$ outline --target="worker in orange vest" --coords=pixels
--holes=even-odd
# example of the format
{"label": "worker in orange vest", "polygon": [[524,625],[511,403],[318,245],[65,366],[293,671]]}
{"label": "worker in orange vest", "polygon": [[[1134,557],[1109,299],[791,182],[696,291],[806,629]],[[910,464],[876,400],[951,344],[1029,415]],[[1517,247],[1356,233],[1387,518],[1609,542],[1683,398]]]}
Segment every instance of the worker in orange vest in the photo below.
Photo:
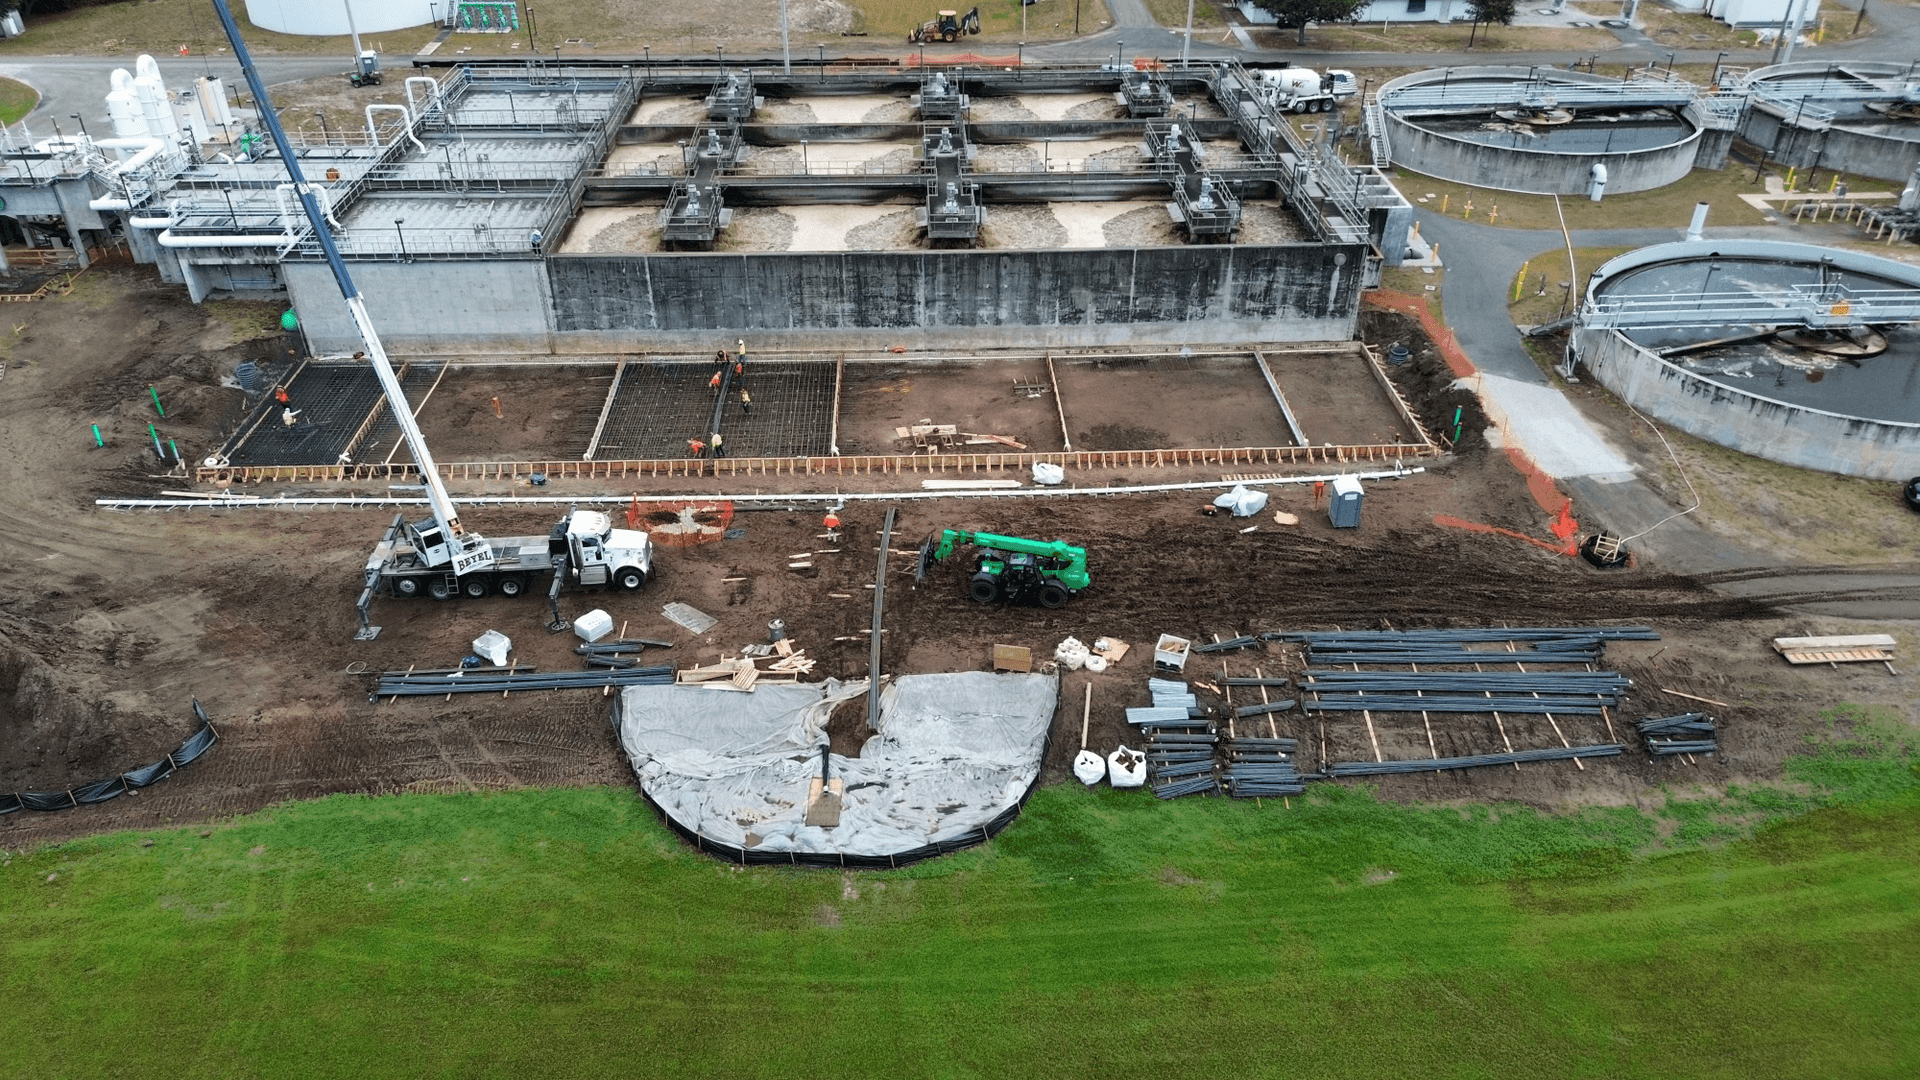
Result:
{"label": "worker in orange vest", "polygon": [[690,455],[695,458],[703,458],[706,445],[699,437],[695,437],[688,440],[690,451]]}

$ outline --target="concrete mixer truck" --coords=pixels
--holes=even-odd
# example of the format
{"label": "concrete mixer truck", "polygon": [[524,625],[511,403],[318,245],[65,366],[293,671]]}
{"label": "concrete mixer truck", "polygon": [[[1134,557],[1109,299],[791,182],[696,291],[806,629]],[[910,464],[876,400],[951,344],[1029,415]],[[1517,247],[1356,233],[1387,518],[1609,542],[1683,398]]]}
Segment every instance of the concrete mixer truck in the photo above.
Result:
{"label": "concrete mixer truck", "polygon": [[1357,94],[1359,87],[1352,71],[1331,68],[1324,75],[1311,69],[1288,66],[1257,71],[1255,77],[1268,102],[1276,111],[1300,113],[1323,112],[1336,108],[1340,100]]}

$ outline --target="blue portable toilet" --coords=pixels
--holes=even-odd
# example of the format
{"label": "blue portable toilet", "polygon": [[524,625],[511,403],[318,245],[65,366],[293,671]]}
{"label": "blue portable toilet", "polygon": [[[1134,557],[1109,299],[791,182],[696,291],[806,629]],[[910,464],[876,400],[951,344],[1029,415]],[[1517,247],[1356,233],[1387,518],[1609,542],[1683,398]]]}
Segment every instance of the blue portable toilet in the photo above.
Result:
{"label": "blue portable toilet", "polygon": [[1332,481],[1329,512],[1332,525],[1337,528],[1357,528],[1360,523],[1364,492],[1359,479],[1349,476],[1339,476]]}

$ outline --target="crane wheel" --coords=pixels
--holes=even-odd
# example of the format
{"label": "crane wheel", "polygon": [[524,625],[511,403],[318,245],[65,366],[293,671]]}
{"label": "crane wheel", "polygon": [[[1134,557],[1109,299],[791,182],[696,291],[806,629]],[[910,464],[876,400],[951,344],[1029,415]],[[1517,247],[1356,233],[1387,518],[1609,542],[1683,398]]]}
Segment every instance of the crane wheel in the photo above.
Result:
{"label": "crane wheel", "polygon": [[524,588],[524,580],[517,576],[509,576],[501,578],[496,587],[501,595],[511,598],[520,595]]}
{"label": "crane wheel", "polygon": [[969,585],[969,595],[974,601],[984,604],[992,603],[999,599],[1001,594],[1001,586],[999,581],[994,575],[987,573],[979,573],[972,578]]}
{"label": "crane wheel", "polygon": [[449,599],[454,593],[453,586],[442,578],[437,578],[427,584],[427,594],[437,601],[443,601]]}
{"label": "crane wheel", "polygon": [[1066,604],[1069,598],[1069,593],[1067,589],[1056,582],[1051,581],[1042,585],[1038,592],[1037,597],[1039,603],[1042,607],[1052,610],[1060,609]]}
{"label": "crane wheel", "polygon": [[395,596],[403,598],[415,598],[421,593],[421,587],[419,581],[413,578],[400,578],[393,582],[392,590]]}
{"label": "crane wheel", "polygon": [[486,597],[490,593],[489,583],[483,578],[474,576],[463,583],[462,590],[467,598],[478,599]]}
{"label": "crane wheel", "polygon": [[624,591],[637,591],[645,584],[646,576],[644,572],[636,568],[627,568],[618,572],[615,577],[615,582],[618,588]]}

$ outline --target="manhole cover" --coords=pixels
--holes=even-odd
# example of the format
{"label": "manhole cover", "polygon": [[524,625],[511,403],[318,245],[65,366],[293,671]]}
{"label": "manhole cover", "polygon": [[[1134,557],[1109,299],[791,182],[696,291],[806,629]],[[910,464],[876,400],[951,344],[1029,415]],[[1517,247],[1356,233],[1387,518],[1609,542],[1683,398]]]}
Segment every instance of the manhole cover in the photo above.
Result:
{"label": "manhole cover", "polygon": [[1628,29],[1632,26],[1628,21],[1619,19],[1600,20],[1600,25],[1612,29]]}

